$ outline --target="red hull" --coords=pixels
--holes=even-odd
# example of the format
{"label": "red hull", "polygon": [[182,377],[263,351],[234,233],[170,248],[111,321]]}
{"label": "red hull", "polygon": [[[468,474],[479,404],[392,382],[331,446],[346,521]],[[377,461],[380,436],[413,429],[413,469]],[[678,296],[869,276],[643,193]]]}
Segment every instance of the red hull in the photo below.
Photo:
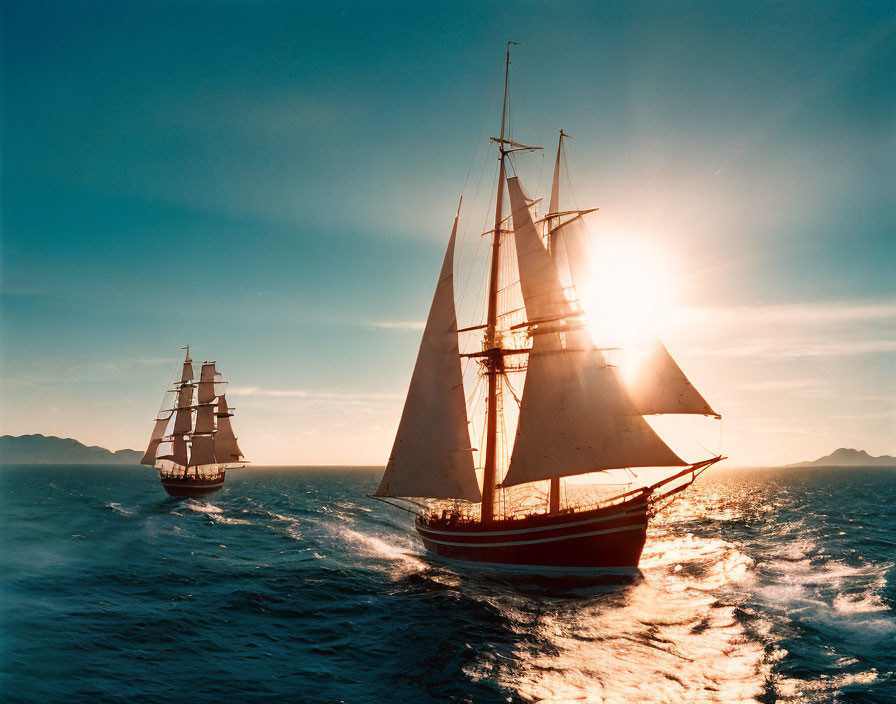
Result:
{"label": "red hull", "polygon": [[223,487],[224,483],[224,475],[213,479],[175,478],[161,477],[161,483],[169,495],[186,497],[206,495],[217,491]]}
{"label": "red hull", "polygon": [[486,528],[480,523],[452,523],[448,520],[417,518],[415,526],[427,550],[443,558],[468,562],[486,563],[519,568],[528,567],[557,569],[636,569],[646,540],[647,516],[647,503],[642,495],[629,501],[604,508],[550,516],[536,515],[521,519],[495,521]]}

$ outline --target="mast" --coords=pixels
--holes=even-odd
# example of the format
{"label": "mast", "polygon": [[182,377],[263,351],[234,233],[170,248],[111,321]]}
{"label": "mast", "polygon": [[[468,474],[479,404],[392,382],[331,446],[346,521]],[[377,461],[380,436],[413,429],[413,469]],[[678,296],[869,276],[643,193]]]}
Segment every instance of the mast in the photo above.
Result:
{"label": "mast", "polygon": [[[559,212],[559,194],[561,161],[564,137],[569,136],[560,128],[557,151],[555,161],[548,215],[545,222],[545,226],[548,236],[548,251],[556,260],[556,255],[553,230],[560,217],[553,215]],[[549,494],[549,513],[554,514],[559,512],[560,506],[561,483],[559,476],[550,479]]]}
{"label": "mast", "polygon": [[563,151],[563,139],[570,137],[562,128],[559,133],[559,139],[555,161],[550,200],[549,207],[545,221],[545,231],[548,235],[548,250],[553,256],[554,252],[554,245],[551,233],[558,221],[559,205],[559,194],[561,162]]}
{"label": "mast", "polygon": [[488,382],[486,440],[486,448],[483,475],[481,522],[486,523],[493,521],[496,478],[496,466],[498,402],[497,384],[503,369],[503,359],[496,337],[499,257],[503,204],[503,195],[506,178],[505,160],[506,152],[504,139],[509,82],[510,46],[518,43],[508,41],[505,62],[505,79],[500,132],[499,146],[499,174],[496,203],[489,284],[487,324],[485,351],[485,363]]}

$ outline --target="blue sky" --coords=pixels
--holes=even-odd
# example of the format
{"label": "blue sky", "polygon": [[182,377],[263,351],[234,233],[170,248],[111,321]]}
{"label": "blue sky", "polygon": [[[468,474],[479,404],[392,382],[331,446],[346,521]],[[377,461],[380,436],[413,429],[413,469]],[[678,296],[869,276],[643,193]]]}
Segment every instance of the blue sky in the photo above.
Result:
{"label": "blue sky", "polygon": [[[420,335],[456,203],[485,117],[485,137],[497,130],[494,95],[507,39],[528,42],[514,54],[514,136],[550,146],[561,125],[576,137],[570,146],[578,199],[599,205],[610,220],[645,233],[669,254],[681,318],[666,340],[701,389],[726,414],[726,451],[743,464],[800,460],[847,444],[896,454],[896,207],[896,11],[891,3],[305,3],[287,2],[2,3],[2,432],[59,434],[114,448],[142,446],[178,347],[191,341],[198,358],[215,358],[236,391],[237,425],[247,454],[260,462],[381,464],[387,458]],[[474,184],[484,162],[481,150],[471,178]]]}

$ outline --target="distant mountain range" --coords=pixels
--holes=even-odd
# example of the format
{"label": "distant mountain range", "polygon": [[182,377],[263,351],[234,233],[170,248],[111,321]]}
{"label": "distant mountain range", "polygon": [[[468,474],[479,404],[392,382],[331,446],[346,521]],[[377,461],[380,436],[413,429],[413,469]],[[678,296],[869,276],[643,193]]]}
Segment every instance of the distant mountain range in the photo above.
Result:
{"label": "distant mountain range", "polygon": [[114,452],[97,446],[87,446],[73,439],[34,434],[20,436],[0,435],[0,464],[139,464],[143,453],[135,450],[125,449]]}
{"label": "distant mountain range", "polygon": [[827,466],[850,467],[873,467],[877,466],[896,467],[896,457],[885,455],[877,457],[869,455],[866,451],[846,448],[839,448],[829,455],[816,460],[796,463],[786,466],[791,467],[814,467]]}

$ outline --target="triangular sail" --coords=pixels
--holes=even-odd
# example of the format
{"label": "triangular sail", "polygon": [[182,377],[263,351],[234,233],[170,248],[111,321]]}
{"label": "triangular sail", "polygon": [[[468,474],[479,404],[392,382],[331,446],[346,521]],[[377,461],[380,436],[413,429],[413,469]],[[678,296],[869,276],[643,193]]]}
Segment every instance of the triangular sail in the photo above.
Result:
{"label": "triangular sail", "polygon": [[650,353],[638,367],[636,374],[631,375],[631,380],[627,382],[628,392],[640,414],[697,414],[718,416],[688,379],[662,343],[657,340]]}
{"label": "triangular sail", "polygon": [[[536,329],[521,403],[518,429],[509,468],[502,485],[507,486],[605,469],[647,466],[685,466],[684,462],[671,451],[636,411],[618,379],[616,369],[608,364],[583,331],[571,330],[561,333]],[[552,260],[538,237],[518,178],[508,179],[523,296],[530,321],[563,317],[571,312]]]}
{"label": "triangular sail", "polygon": [[481,495],[474,470],[458,344],[457,323],[454,297],[453,264],[457,224],[456,217],[420,346],[408,393],[390,458],[376,495],[385,496],[422,497],[481,501]]}
{"label": "triangular sail", "polygon": [[[717,415],[685,375],[661,342],[656,340],[647,356],[638,366],[635,373],[623,376],[626,387],[639,413],[646,415],[653,414],[692,414]],[[588,229],[582,217],[577,217],[555,228],[552,234],[553,242],[561,242],[566,255],[570,277],[578,296],[582,296],[586,285],[592,275],[592,268],[588,253],[591,244]]]}
{"label": "triangular sail", "polygon": [[545,249],[532,220],[527,197],[523,190],[517,176],[506,179],[511,202],[514,232],[514,241],[516,246],[521,288],[529,322],[560,319],[571,315],[573,311],[564,293],[554,262]]}

